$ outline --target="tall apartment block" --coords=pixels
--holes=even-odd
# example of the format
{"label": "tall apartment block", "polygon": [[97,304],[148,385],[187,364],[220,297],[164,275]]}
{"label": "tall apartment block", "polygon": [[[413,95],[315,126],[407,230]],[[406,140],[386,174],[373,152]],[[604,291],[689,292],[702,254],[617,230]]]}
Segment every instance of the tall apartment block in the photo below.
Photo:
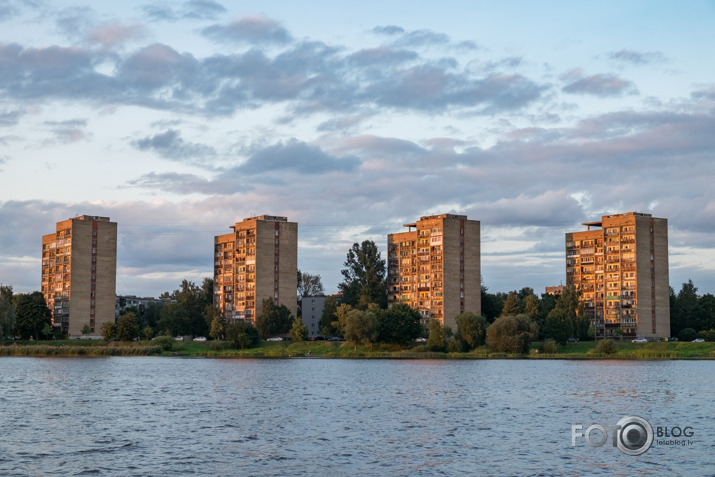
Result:
{"label": "tall apartment block", "polygon": [[233,233],[215,236],[214,241],[214,304],[222,311],[224,318],[231,321],[238,320],[253,322],[262,309],[262,301],[267,298],[273,299],[276,304],[286,306],[295,317],[297,313],[297,257],[298,223],[288,221],[286,217],[263,215],[244,219],[232,226]]}
{"label": "tall apartment block", "polygon": [[422,217],[415,223],[405,224],[409,231],[387,235],[388,257],[388,300],[389,304],[406,303],[420,312],[423,324],[434,318],[456,331],[456,316],[466,311],[481,315],[480,227],[480,221],[469,220],[463,215],[444,214]]}
{"label": "tall apartment block", "polygon": [[667,219],[653,217],[649,214],[630,212],[621,214],[603,216],[600,221],[583,223],[589,230],[565,234],[567,284],[576,286],[582,293],[581,298],[598,338],[616,337],[616,330],[621,328],[624,337],[666,338],[670,336],[668,245]]}
{"label": "tall apartment block", "polygon": [[100,336],[103,323],[108,322],[115,323],[115,302],[117,247],[117,223],[111,222],[109,218],[85,215],[56,223],[56,233],[44,235],[42,239],[42,274],[41,289],[48,307],[53,312],[53,324],[70,337],[80,337],[85,325],[89,325],[91,335]]}

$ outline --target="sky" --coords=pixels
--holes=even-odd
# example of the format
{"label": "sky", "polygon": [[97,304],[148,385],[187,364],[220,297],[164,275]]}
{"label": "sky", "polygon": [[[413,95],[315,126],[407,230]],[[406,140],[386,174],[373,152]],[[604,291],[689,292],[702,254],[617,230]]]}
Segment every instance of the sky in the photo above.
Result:
{"label": "sky", "polygon": [[636,211],[668,219],[670,283],[676,291],[690,278],[702,293],[715,293],[715,15],[715,1],[457,1],[217,1],[211,0],[94,2],[0,0],[0,282],[21,293],[40,289],[41,236],[55,231],[55,223],[81,214],[107,216],[118,223],[117,294],[151,296],[178,288],[182,279],[198,282],[213,275],[213,238],[245,218],[263,214],[285,216],[299,224],[298,268],[321,276],[327,292],[336,292],[347,251],[353,243],[373,239],[386,258],[386,236],[427,215],[456,213],[481,222],[482,279],[492,293],[531,287],[538,293],[565,281],[564,233],[587,229],[581,225],[605,215]]}

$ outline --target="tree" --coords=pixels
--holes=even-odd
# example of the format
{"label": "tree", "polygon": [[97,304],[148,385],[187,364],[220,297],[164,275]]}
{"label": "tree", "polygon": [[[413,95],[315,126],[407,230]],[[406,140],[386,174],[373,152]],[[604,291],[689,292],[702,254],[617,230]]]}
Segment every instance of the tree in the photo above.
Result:
{"label": "tree", "polygon": [[503,297],[499,294],[494,294],[488,293],[488,288],[482,284],[481,289],[481,294],[482,312],[490,323],[494,321],[501,313],[503,306]]}
{"label": "tree", "polygon": [[325,336],[337,336],[337,330],[332,326],[332,322],[336,320],[335,314],[337,310],[339,302],[337,297],[333,296],[328,296],[326,299],[319,323],[319,329],[321,334]]}
{"label": "tree", "polygon": [[456,317],[456,322],[458,327],[457,336],[466,343],[469,349],[473,349],[484,344],[486,335],[486,330],[488,326],[487,319],[483,316],[478,316],[471,312],[464,312]]}
{"label": "tree", "polygon": [[172,335],[185,335],[204,336],[208,334],[210,324],[213,318],[213,311],[208,309],[207,305],[213,305],[213,278],[204,278],[201,287],[187,280],[183,280],[179,289],[171,293],[167,292],[163,293],[160,297],[173,299],[176,303],[169,303],[162,307],[158,325],[158,329],[169,330]]}
{"label": "tree", "polygon": [[334,315],[335,319],[331,323],[331,328],[335,331],[334,335],[337,336],[344,337],[345,327],[349,313],[353,310],[353,306],[346,304],[340,304],[336,309]]}
{"label": "tree", "polygon": [[240,321],[235,323],[229,324],[226,328],[226,336],[234,348],[243,349],[247,349],[255,346],[260,342],[259,331],[249,323]]}
{"label": "tree", "polygon": [[224,336],[226,327],[226,323],[222,315],[218,314],[220,315],[215,316],[211,324],[209,335],[211,338],[216,340],[220,339]]}
{"label": "tree", "polygon": [[540,312],[540,304],[539,299],[536,295],[532,294],[525,297],[524,302],[524,314],[528,315],[532,320],[536,319]]}
{"label": "tree", "polygon": [[445,336],[444,329],[440,321],[433,318],[430,321],[428,325],[429,335],[426,344],[428,348],[432,351],[445,351]]}
{"label": "tree", "polygon": [[698,299],[698,303],[696,309],[696,314],[697,318],[696,323],[696,329],[700,331],[707,330],[715,328],[715,297],[711,294],[705,294]]}
{"label": "tree", "polygon": [[298,269],[298,293],[299,297],[315,296],[324,295],[324,288],[319,274],[315,275],[308,273],[302,273]]}
{"label": "tree", "polygon": [[502,307],[501,316],[514,316],[520,313],[520,305],[519,298],[516,292],[512,290],[508,295]]}
{"label": "tree", "polygon": [[309,332],[307,328],[301,319],[297,318],[293,320],[293,324],[290,331],[290,335],[292,340],[296,342],[304,341],[308,338]]}
{"label": "tree", "polygon": [[696,328],[698,297],[697,292],[698,288],[694,286],[692,279],[687,282],[682,284],[682,287],[675,298],[675,303],[674,310],[671,308],[671,335],[676,336],[680,336],[680,331],[686,328]]}
{"label": "tree", "polygon": [[91,329],[88,323],[86,323],[82,328],[81,333],[86,336],[87,334],[88,336],[91,332]]}
{"label": "tree", "polygon": [[47,307],[44,297],[41,292],[36,291],[31,293],[14,295],[13,299],[16,313],[16,330],[18,335],[23,339],[28,339],[32,337],[37,340],[41,331],[47,323],[51,325],[52,316],[51,312]]}
{"label": "tree", "polygon": [[9,300],[5,294],[0,293],[0,344],[3,344],[5,339],[9,337],[12,334],[15,327],[16,314],[15,307],[10,298]]}
{"label": "tree", "polygon": [[381,308],[387,308],[386,265],[380,254],[376,245],[373,241],[365,240],[360,245],[355,242],[348,252],[342,273],[344,279],[343,283],[339,284],[339,288],[343,294],[342,302],[364,310],[372,303],[376,303]]}
{"label": "tree", "polygon": [[117,323],[117,337],[123,341],[132,341],[139,336],[139,317],[133,312],[129,312],[121,315]]}
{"label": "tree", "polygon": [[267,298],[262,301],[262,311],[255,319],[255,326],[261,338],[265,339],[272,336],[283,335],[289,332],[291,325],[291,314],[289,309],[284,305],[277,305],[272,298]]}
{"label": "tree", "polygon": [[487,343],[494,351],[501,352],[508,352],[524,354],[529,353],[530,345],[537,333],[536,324],[525,315],[518,315],[514,316],[504,316],[499,318],[487,328]]}
{"label": "tree", "polygon": [[102,335],[105,341],[109,341],[117,336],[117,324],[110,322],[104,322],[102,326]]}
{"label": "tree", "polygon": [[150,340],[154,337],[154,331],[152,327],[148,325],[146,325],[142,330],[142,335],[144,339],[145,340],[149,341]]}
{"label": "tree", "polygon": [[544,333],[544,337],[548,339],[552,339],[556,342],[562,345],[566,344],[568,338],[574,335],[573,323],[567,314],[566,311],[560,308],[554,308],[549,314],[546,320]]}
{"label": "tree", "polygon": [[377,315],[378,319],[378,341],[387,343],[391,343],[401,345],[406,345],[422,335],[424,330],[420,322],[420,315],[418,311],[413,309],[408,305],[404,303],[400,303],[390,307],[386,310],[380,310]]}
{"label": "tree", "polygon": [[357,351],[357,344],[372,345],[377,338],[377,320],[374,312],[355,309],[351,309],[348,313],[345,324],[345,338],[354,345],[355,351]]}

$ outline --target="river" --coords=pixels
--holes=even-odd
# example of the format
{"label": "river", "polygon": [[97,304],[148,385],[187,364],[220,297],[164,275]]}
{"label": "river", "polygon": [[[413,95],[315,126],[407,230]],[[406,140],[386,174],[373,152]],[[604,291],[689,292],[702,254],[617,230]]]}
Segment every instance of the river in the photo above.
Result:
{"label": "river", "polygon": [[[715,361],[382,360],[317,359],[232,360],[137,357],[83,358],[0,358],[0,476],[101,476],[381,475],[715,475]],[[611,426],[629,415],[645,418],[653,429],[654,443],[641,455],[628,455],[613,445]],[[607,429],[606,444],[594,448],[581,435],[593,424]],[[599,429],[588,434],[590,442],[600,443]]]}

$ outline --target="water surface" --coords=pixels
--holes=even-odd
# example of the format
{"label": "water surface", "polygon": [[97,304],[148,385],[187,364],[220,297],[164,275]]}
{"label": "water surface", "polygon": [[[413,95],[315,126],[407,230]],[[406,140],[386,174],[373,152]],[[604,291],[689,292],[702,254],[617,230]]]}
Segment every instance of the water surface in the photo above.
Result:
{"label": "water surface", "polygon": [[[299,475],[715,475],[715,363],[708,361],[498,361],[295,359],[269,360],[226,360],[137,357],[79,358],[0,358],[0,476],[133,475],[170,476]],[[593,449],[582,439],[571,447],[571,424],[608,426],[629,415],[643,416],[655,426],[693,427],[692,445],[674,447],[655,444],[642,456],[627,456],[610,444]]]}

